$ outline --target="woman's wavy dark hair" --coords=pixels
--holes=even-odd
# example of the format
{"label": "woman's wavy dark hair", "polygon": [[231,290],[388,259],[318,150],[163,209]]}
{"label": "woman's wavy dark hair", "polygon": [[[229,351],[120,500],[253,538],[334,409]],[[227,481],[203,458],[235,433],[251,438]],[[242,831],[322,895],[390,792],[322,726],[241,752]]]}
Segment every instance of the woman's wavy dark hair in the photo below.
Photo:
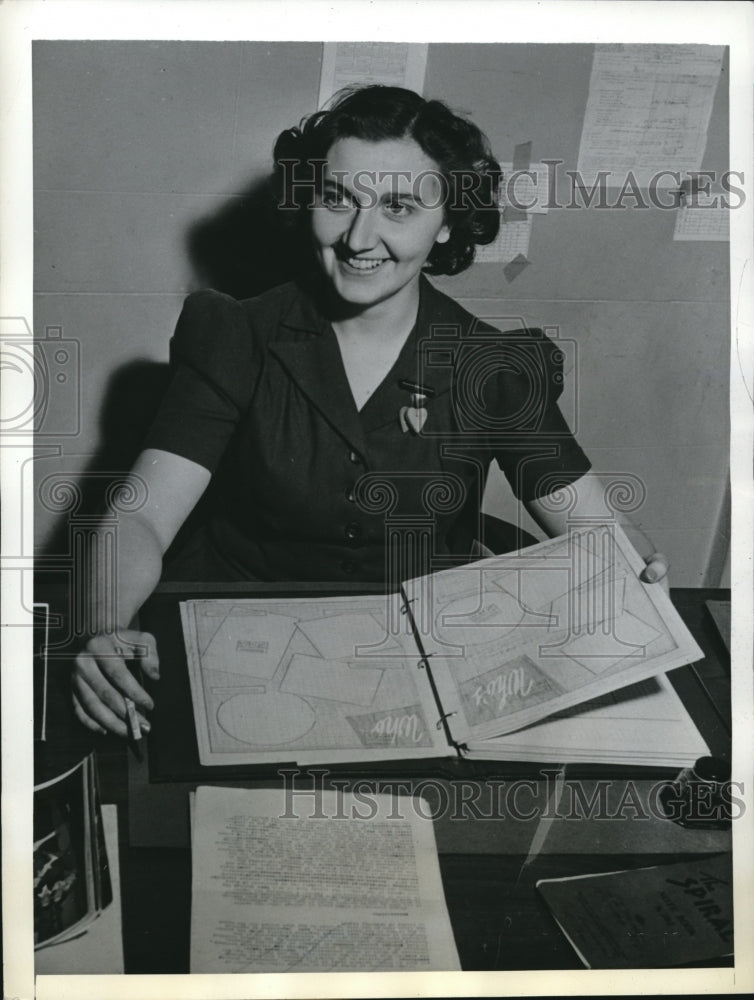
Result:
{"label": "woman's wavy dark hair", "polygon": [[[487,138],[476,125],[455,113],[443,102],[424,98],[410,90],[380,85],[369,85],[340,91],[329,107],[304,118],[299,127],[289,129],[280,134],[275,144],[274,155],[279,207],[290,222],[301,223],[306,216],[304,209],[311,206],[317,171],[335,141],[345,137],[371,141],[411,137],[437,165],[444,180],[445,216],[451,231],[448,242],[435,244],[424,267],[429,274],[456,274],[468,268],[473,261],[476,244],[489,244],[497,235],[500,223],[497,195],[501,167],[491,153]],[[306,164],[304,177],[300,167]]]}

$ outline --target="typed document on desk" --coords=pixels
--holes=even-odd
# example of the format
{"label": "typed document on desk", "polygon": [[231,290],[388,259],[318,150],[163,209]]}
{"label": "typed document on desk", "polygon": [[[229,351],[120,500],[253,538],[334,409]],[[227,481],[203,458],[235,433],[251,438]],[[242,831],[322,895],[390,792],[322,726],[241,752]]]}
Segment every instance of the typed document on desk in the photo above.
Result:
{"label": "typed document on desk", "polygon": [[324,791],[319,795],[289,795],[282,789],[253,790],[199,787],[193,812],[191,958],[191,973],[241,973],[339,971],[455,970],[460,968],[441,883],[433,830],[428,811],[410,798]]}

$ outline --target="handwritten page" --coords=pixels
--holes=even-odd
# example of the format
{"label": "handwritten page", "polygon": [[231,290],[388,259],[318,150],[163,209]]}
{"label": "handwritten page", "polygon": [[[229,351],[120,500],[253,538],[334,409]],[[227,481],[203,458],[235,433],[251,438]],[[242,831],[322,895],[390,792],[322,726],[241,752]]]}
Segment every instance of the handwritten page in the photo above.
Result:
{"label": "handwritten page", "polygon": [[569,941],[588,968],[652,968],[674,966],[717,958],[733,952],[733,908],[731,856],[722,854],[701,861],[680,863],[611,873],[538,881],[537,886]]}
{"label": "handwritten page", "polygon": [[638,577],[644,565],[617,523],[592,526],[533,546],[516,555],[495,557],[405,583],[404,591],[413,608],[424,649],[431,657],[432,670],[446,713],[452,713],[451,726],[456,741],[473,743],[512,732],[555,713],[702,657],[702,654],[661,587],[643,584]]}
{"label": "handwritten page", "polygon": [[426,44],[370,42],[333,42],[324,44],[318,103],[318,108],[322,108],[329,99],[343,87],[354,84],[381,84],[410,89],[422,94],[424,83],[428,48]]}
{"label": "handwritten page", "polygon": [[207,600],[182,602],[181,610],[201,764],[226,764],[292,761],[303,764],[447,755],[453,752],[437,725],[438,713],[430,688],[418,665],[418,653],[405,617],[399,613],[399,598],[375,596],[285,600]]}
{"label": "handwritten page", "polygon": [[314,803],[311,795],[286,798],[285,790],[199,787],[193,809],[192,860],[191,973],[228,973],[458,970],[460,966],[444,898],[431,821],[423,818],[410,797],[371,795],[367,803],[352,793],[324,791]]}
{"label": "handwritten page", "polygon": [[592,184],[600,171],[608,171],[608,185],[622,187],[628,172],[632,171],[640,187],[647,187],[654,176],[660,188],[677,187],[677,180],[670,175],[660,176],[662,171],[676,171],[682,174],[700,168],[706,145],[709,121],[722,64],[724,47],[707,45],[623,45],[603,44],[595,49],[578,159],[578,169],[585,181]]}

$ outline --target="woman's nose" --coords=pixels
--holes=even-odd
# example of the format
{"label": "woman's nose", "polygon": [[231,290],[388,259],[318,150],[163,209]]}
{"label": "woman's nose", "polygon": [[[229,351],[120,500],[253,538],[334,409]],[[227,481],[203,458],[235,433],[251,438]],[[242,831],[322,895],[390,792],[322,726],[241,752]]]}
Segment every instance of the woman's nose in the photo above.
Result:
{"label": "woman's nose", "polygon": [[371,208],[361,208],[356,209],[350,225],[345,235],[345,241],[349,249],[354,253],[372,249],[377,241],[375,214]]}

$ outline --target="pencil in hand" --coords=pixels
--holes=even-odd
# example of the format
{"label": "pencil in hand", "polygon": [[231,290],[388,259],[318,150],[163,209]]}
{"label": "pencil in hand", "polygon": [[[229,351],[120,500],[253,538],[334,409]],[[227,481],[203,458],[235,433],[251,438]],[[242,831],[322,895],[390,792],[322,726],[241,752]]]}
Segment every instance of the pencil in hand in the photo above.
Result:
{"label": "pencil in hand", "polygon": [[[141,759],[139,747],[144,732],[149,732],[150,727],[148,722],[140,717],[134,700],[124,693],[125,720],[128,740],[137,757]],[[122,658],[128,667],[133,660],[129,650],[123,646],[118,645],[115,649],[116,654]],[[138,669],[139,679],[143,682],[140,669]]]}
{"label": "pencil in hand", "polygon": [[142,731],[140,721],[136,709],[135,703],[129,697],[124,696],[126,712],[126,726],[128,733],[128,743],[139,763],[143,760],[142,748]]}
{"label": "pencil in hand", "polygon": [[134,701],[130,697],[124,697],[127,721],[127,727],[129,730],[129,737],[136,742],[142,739],[142,732]]}

